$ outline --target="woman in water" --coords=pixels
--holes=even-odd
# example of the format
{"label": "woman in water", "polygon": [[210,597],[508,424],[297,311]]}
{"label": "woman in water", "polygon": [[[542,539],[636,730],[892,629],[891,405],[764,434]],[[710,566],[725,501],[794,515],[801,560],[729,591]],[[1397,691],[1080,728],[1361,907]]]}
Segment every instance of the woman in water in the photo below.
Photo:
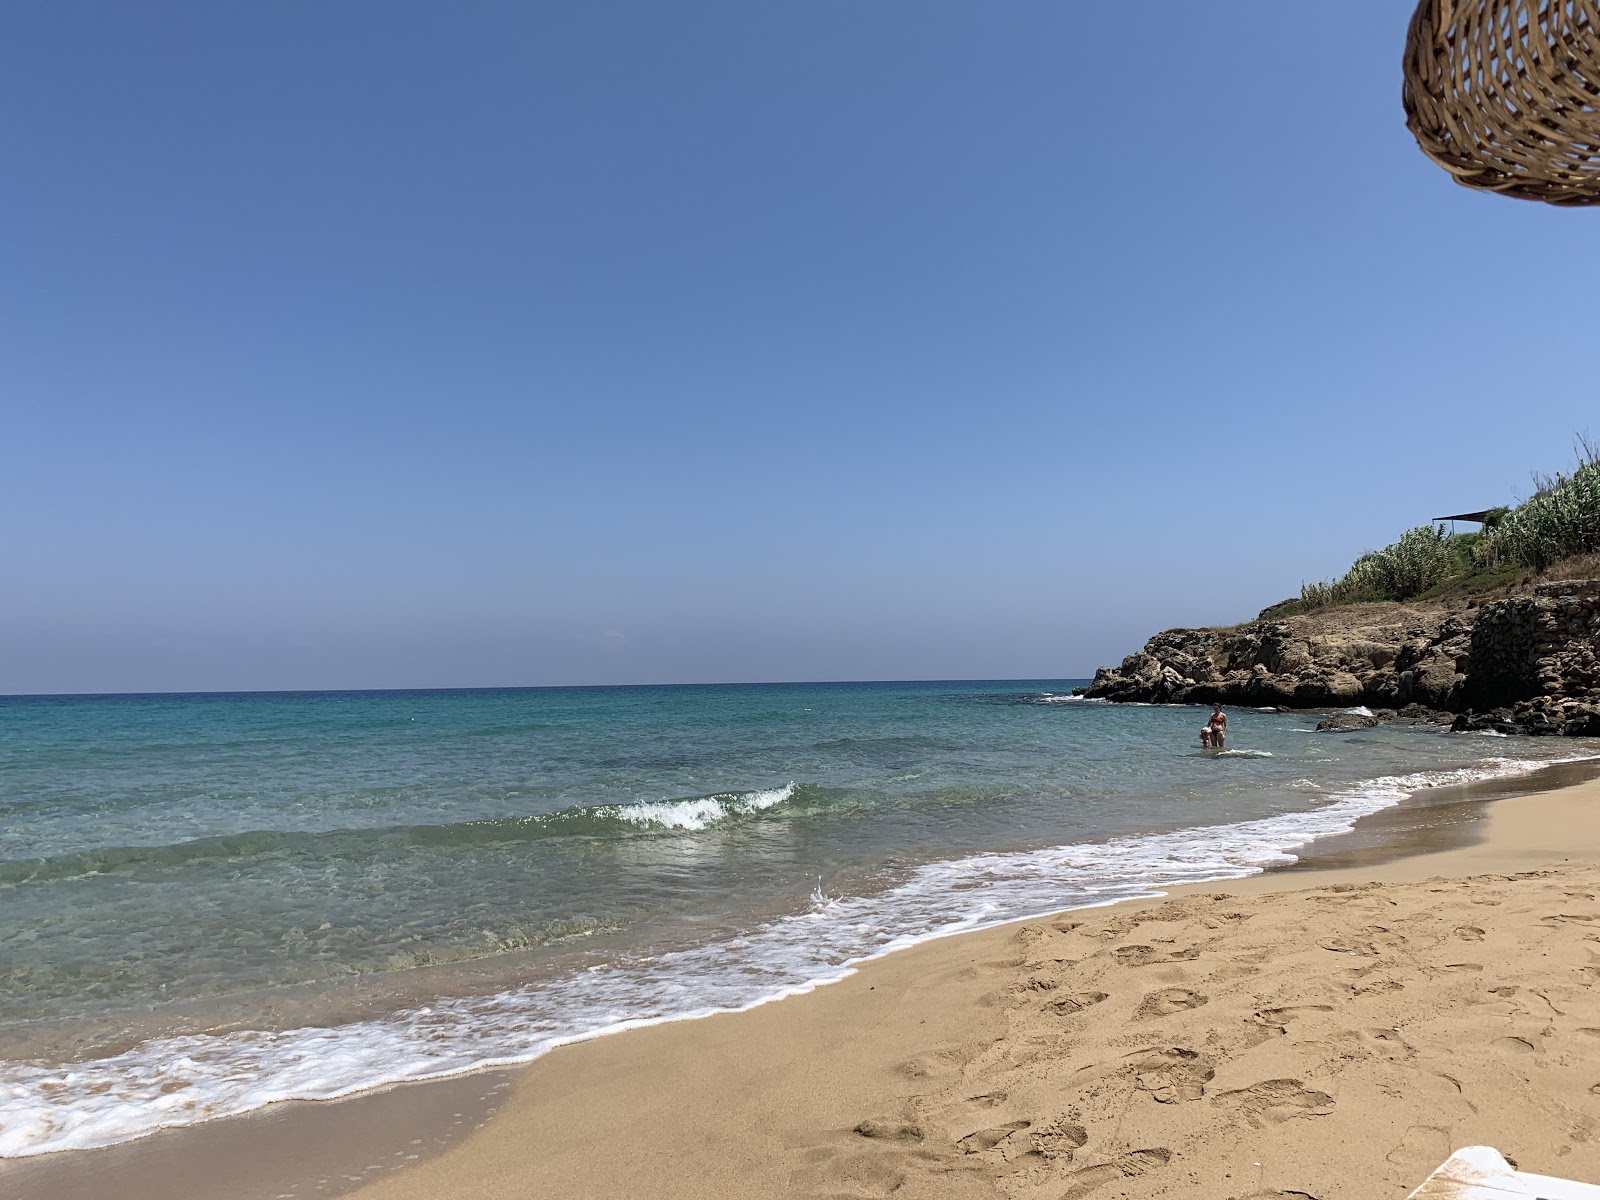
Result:
{"label": "woman in water", "polygon": [[1211,748],[1218,750],[1224,749],[1227,730],[1227,717],[1219,703],[1214,703],[1212,712],[1206,727]]}

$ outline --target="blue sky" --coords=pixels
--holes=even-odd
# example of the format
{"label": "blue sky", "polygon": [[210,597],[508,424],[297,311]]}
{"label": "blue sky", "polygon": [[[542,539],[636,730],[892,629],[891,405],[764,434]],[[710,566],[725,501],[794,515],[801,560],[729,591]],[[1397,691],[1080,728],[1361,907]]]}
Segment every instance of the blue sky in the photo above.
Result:
{"label": "blue sky", "polygon": [[916,3],[244,4],[15,2],[0,19],[0,553],[0,692],[492,685],[740,680],[1074,676],[1128,653],[1161,626],[1239,621],[1431,516],[1526,495],[1530,470],[1568,464],[1574,431],[1594,431],[1600,215],[1482,196],[1455,186],[1414,148],[1399,108],[1399,57],[1409,5]]}

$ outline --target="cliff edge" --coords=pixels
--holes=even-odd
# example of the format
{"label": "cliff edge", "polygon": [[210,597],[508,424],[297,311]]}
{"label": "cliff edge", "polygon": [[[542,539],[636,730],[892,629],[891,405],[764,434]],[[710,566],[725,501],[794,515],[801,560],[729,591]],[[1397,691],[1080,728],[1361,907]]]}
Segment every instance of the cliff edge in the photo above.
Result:
{"label": "cliff edge", "polygon": [[1086,696],[1118,702],[1207,703],[1305,708],[1364,706],[1422,716],[1438,714],[1458,729],[1600,737],[1600,579],[1539,583],[1529,593],[1486,602],[1351,604],[1278,619],[1260,619],[1234,628],[1174,629],[1156,635],[1118,667],[1100,667]]}

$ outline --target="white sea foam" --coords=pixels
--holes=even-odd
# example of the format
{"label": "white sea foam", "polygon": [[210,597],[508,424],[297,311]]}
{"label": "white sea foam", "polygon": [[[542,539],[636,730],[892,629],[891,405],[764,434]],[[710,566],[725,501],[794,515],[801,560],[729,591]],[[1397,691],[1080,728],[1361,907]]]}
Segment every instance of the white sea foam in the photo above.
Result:
{"label": "white sea foam", "polygon": [[597,809],[597,813],[645,826],[689,830],[704,830],[732,816],[752,814],[781,804],[793,796],[796,785],[792,782],[783,787],[745,793],[732,793],[678,801],[643,802],[627,805],[607,806]]}
{"label": "white sea foam", "polygon": [[1269,751],[1246,749],[1225,749],[1217,753],[1214,757],[1223,758],[1227,757],[1242,758],[1271,758],[1275,756]]}
{"label": "white sea foam", "polygon": [[1343,710],[1346,714],[1364,717],[1371,717],[1375,715],[1371,709],[1363,705],[1359,705]]}
{"label": "white sea foam", "polygon": [[[882,895],[848,898],[828,897],[820,882],[804,909],[740,937],[624,963],[596,966],[578,975],[483,997],[456,999],[348,1025],[158,1038],[105,1058],[60,1065],[29,1061],[0,1062],[0,1157],[101,1146],[251,1110],[282,1099],[331,1099],[390,1083],[526,1062],[557,1046],[639,1026],[748,1008],[844,978],[857,963],[934,938],[1054,911],[1152,895],[1173,884],[1247,876],[1294,859],[1293,851],[1320,837],[1347,831],[1359,817],[1391,805],[1418,789],[1531,772],[1549,762],[1492,760],[1478,767],[1382,777],[1334,794],[1312,809],[1257,820],[1014,853],[991,853],[924,865]],[[790,788],[741,797],[740,803],[776,805]]]}
{"label": "white sea foam", "polygon": [[813,890],[809,899],[811,911],[816,912],[822,912],[839,903],[838,899],[829,896],[825,889],[822,877],[819,874],[817,886]]}

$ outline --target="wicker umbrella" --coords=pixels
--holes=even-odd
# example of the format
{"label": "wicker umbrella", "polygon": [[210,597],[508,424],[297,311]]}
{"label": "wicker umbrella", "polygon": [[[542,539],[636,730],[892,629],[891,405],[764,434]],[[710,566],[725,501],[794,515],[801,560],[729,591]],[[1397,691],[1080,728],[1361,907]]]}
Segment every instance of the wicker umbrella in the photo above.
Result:
{"label": "wicker umbrella", "polygon": [[1464,186],[1560,205],[1600,205],[1600,0],[1420,0],[1410,24],[1405,51],[1403,101],[1409,126],[1423,151]]}

